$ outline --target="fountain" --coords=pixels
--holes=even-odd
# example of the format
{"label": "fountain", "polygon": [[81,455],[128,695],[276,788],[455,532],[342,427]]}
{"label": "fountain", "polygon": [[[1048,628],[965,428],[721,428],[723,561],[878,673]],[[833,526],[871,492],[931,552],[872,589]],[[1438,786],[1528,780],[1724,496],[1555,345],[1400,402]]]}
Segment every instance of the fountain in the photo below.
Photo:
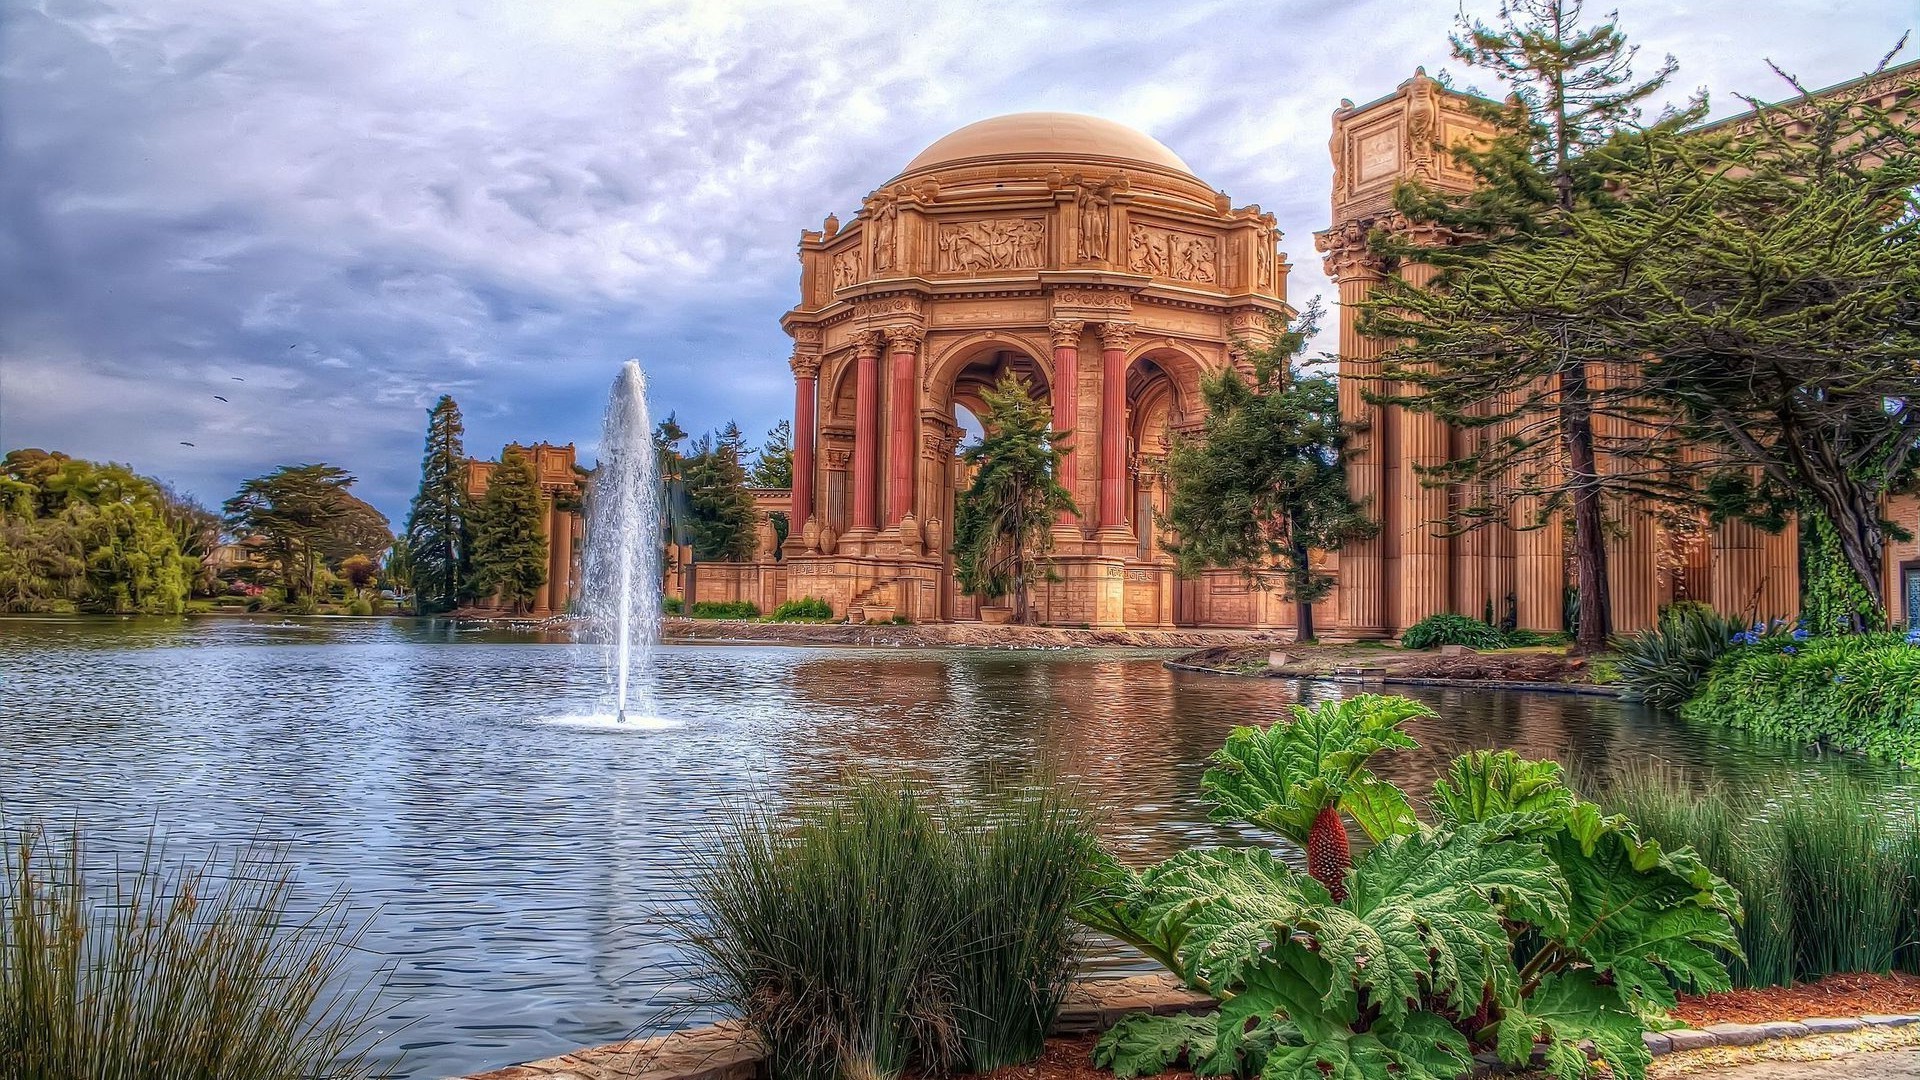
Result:
{"label": "fountain", "polygon": [[582,588],[582,635],[608,649],[612,702],[616,718],[626,721],[630,705],[645,717],[653,713],[649,672],[652,651],[659,639],[662,608],[661,573],[663,512],[657,455],[646,395],[646,379],[638,360],[628,360],[615,380],[605,414],[597,466],[588,492]]}

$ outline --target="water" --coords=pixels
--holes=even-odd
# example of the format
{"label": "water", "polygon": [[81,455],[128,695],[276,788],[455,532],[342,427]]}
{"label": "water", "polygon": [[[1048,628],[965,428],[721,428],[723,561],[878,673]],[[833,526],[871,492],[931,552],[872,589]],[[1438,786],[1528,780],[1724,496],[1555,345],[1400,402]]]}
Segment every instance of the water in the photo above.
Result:
{"label": "water", "polygon": [[638,360],[628,360],[614,382],[605,413],[597,466],[588,494],[581,597],[584,616],[582,635],[603,647],[600,665],[610,678],[611,716],[618,721],[629,720],[630,695],[636,719],[657,721],[650,679],[651,655],[659,640],[661,619],[662,489],[644,374]]}
{"label": "water", "polygon": [[[138,849],[156,822],[180,854],[258,836],[288,844],[312,896],[343,883],[374,922],[358,965],[394,965],[384,1060],[396,1076],[430,1078],[500,1066],[658,1028],[676,992],[659,912],[683,898],[683,869],[728,808],[749,800],[792,801],[821,793],[850,765],[898,765],[945,789],[973,790],[998,772],[1047,761],[1103,807],[1105,838],[1129,860],[1158,859],[1188,844],[1234,842],[1232,830],[1209,822],[1196,790],[1206,759],[1236,724],[1272,719],[1288,701],[1336,688],[1169,672],[1155,658],[1121,654],[661,646],[654,655],[654,710],[678,726],[593,719],[607,689],[597,647],[517,632],[457,630],[445,623],[361,620],[0,620],[0,818],[86,824],[99,857]],[[1383,759],[1387,776],[1423,789],[1453,753],[1495,745],[1602,767],[1645,756],[1709,770],[1736,785],[1767,790],[1844,770],[1879,775],[1874,766],[1669,722],[1604,699],[1408,688],[1441,713],[1412,727],[1423,748]],[[1116,949],[1092,958],[1098,974],[1139,966]]]}

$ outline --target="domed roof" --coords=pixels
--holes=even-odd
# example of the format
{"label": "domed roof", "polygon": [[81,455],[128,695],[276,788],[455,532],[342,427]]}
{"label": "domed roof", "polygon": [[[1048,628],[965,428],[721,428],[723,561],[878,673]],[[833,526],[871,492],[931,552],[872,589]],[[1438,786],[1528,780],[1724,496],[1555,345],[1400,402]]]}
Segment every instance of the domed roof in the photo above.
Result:
{"label": "domed roof", "polygon": [[972,123],[941,138],[921,152],[903,170],[903,176],[939,166],[976,162],[986,159],[1043,160],[1070,162],[1085,160],[1139,164],[1193,176],[1192,170],[1173,151],[1149,136],[1113,121],[1088,115],[1048,112],[1009,114]]}

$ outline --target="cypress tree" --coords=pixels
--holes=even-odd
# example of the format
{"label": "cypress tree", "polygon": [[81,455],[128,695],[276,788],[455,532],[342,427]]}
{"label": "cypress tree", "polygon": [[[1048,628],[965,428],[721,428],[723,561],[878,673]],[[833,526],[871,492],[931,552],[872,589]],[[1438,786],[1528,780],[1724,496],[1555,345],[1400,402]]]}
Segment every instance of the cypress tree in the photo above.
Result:
{"label": "cypress tree", "polygon": [[1050,408],[1033,398],[1027,382],[1008,371],[994,388],[983,391],[982,441],[964,450],[961,457],[975,469],[970,487],[955,502],[955,548],[957,581],[965,591],[988,600],[1011,595],[1016,623],[1030,621],[1027,592],[1036,575],[1045,573],[1054,522],[1061,514],[1075,510],[1071,495],[1057,480],[1068,432],[1052,432]]}
{"label": "cypress tree", "polygon": [[517,614],[524,612],[547,578],[548,548],[542,525],[540,490],[533,465],[523,454],[509,448],[489,478],[488,487],[475,515],[472,530],[472,587],[479,595],[496,595]]}
{"label": "cypress tree", "polygon": [[420,614],[449,610],[456,606],[464,590],[468,556],[465,543],[467,532],[467,462],[462,439],[464,428],[459,408],[451,396],[443,395],[430,412],[419,490],[411,505],[405,532],[415,592],[415,607]]}
{"label": "cypress tree", "polygon": [[690,526],[696,558],[707,561],[744,561],[752,558],[756,545],[755,531],[759,512],[747,487],[747,473],[742,459],[748,451],[738,424],[729,423],[721,432],[698,439],[684,465],[684,480],[691,520]]}

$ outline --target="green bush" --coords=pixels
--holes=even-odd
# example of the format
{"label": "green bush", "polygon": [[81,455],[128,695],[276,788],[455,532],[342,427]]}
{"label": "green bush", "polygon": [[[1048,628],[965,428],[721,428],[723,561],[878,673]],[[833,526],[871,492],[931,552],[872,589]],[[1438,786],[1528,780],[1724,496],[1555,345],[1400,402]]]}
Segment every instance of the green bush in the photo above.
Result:
{"label": "green bush", "polygon": [[374,614],[373,603],[366,598],[357,596],[347,603],[347,614],[355,616],[369,616]]}
{"label": "green bush", "polygon": [[1920,649],[1894,633],[1800,640],[1769,638],[1731,649],[1714,664],[1703,689],[1681,709],[1686,719],[1727,725],[1808,744],[1817,744],[1920,764]]}
{"label": "green bush", "polygon": [[189,614],[206,614],[213,611],[214,603],[208,600],[189,600],[184,603],[184,613]]}
{"label": "green bush", "polygon": [[831,606],[827,600],[811,597],[798,598],[781,603],[767,619],[771,622],[821,622],[832,621],[835,617]]}
{"label": "green bush", "polygon": [[0,1075],[41,1080],[257,1078],[261,1080],[344,1080],[374,1075],[363,1044],[378,1019],[380,980],[355,988],[340,979],[364,926],[350,921],[338,893],[310,913],[294,914],[291,871],[281,855],[245,848],[227,865],[211,860],[174,865],[155,846],[132,868],[89,875],[78,837],[57,840],[35,826],[18,832],[0,870]]}
{"label": "green bush", "polygon": [[1910,808],[1895,809],[1854,782],[1826,777],[1816,787],[1737,796],[1718,786],[1696,788],[1668,769],[1636,767],[1610,779],[1604,797],[1609,807],[1631,816],[1647,834],[1669,845],[1689,844],[1740,893],[1747,917],[1738,932],[1745,958],[1728,957],[1735,981],[1742,986],[1787,985],[1845,971],[1920,970],[1920,822]]}
{"label": "green bush", "polygon": [[1459,645],[1477,649],[1497,649],[1503,647],[1504,639],[1500,629],[1466,616],[1448,613],[1429,616],[1409,627],[1401,636],[1401,646],[1410,649],[1430,649],[1445,645]]}
{"label": "green bush", "polygon": [[675,616],[681,616],[684,612],[684,603],[681,597],[666,597],[663,601],[662,610],[664,615]]}
{"label": "green bush", "polygon": [[[1669,849],[1569,790],[1556,763],[1479,750],[1456,759],[1431,791],[1432,824],[1416,821],[1407,795],[1366,767],[1376,753],[1416,747],[1401,726],[1432,711],[1406,698],[1363,695],[1295,710],[1293,721],[1235,730],[1201,781],[1216,820],[1283,836],[1306,851],[1306,874],[1266,847],[1192,849],[1138,872],[1108,858],[1081,916],[1090,926],[1129,942],[1223,1004],[1212,1025],[1190,1018],[1130,1016],[1098,1041],[1094,1059],[1122,1078],[1161,1071],[1184,1057],[1197,1074],[1306,1080],[1336,1076],[1382,1080],[1452,1080],[1473,1070],[1476,1051],[1518,1066],[1544,1041],[1547,1071],[1571,1080],[1599,1073],[1639,1080],[1649,1063],[1642,1018],[1674,1006],[1675,988],[1711,991],[1730,985],[1721,956],[1737,952],[1738,895],[1686,846]],[[1357,859],[1346,835],[1350,818],[1371,843]],[[1592,1045],[1605,1065],[1590,1061],[1583,1045]]]}
{"label": "green bush", "polygon": [[1677,709],[1690,699],[1716,660],[1734,646],[1733,639],[1745,627],[1703,605],[1673,604],[1663,613],[1656,627],[1614,640],[1613,649],[1619,655],[1614,664],[1626,697],[1662,709]]}
{"label": "green bush", "polygon": [[760,617],[760,612],[756,605],[745,601],[699,601],[692,605],[691,614],[694,619],[731,619],[735,620],[756,619]]}
{"label": "green bush", "polygon": [[1074,906],[1095,846],[1084,814],[1069,800],[1041,789],[1005,792],[963,812],[936,809],[899,781],[863,780],[819,805],[791,815],[768,812],[746,815],[719,836],[693,873],[696,914],[679,922],[698,978],[711,998],[735,1009],[761,1038],[773,1080],[887,1079],[912,1068],[937,1076],[956,1066],[978,1071],[1037,1056],[1075,968]]}

